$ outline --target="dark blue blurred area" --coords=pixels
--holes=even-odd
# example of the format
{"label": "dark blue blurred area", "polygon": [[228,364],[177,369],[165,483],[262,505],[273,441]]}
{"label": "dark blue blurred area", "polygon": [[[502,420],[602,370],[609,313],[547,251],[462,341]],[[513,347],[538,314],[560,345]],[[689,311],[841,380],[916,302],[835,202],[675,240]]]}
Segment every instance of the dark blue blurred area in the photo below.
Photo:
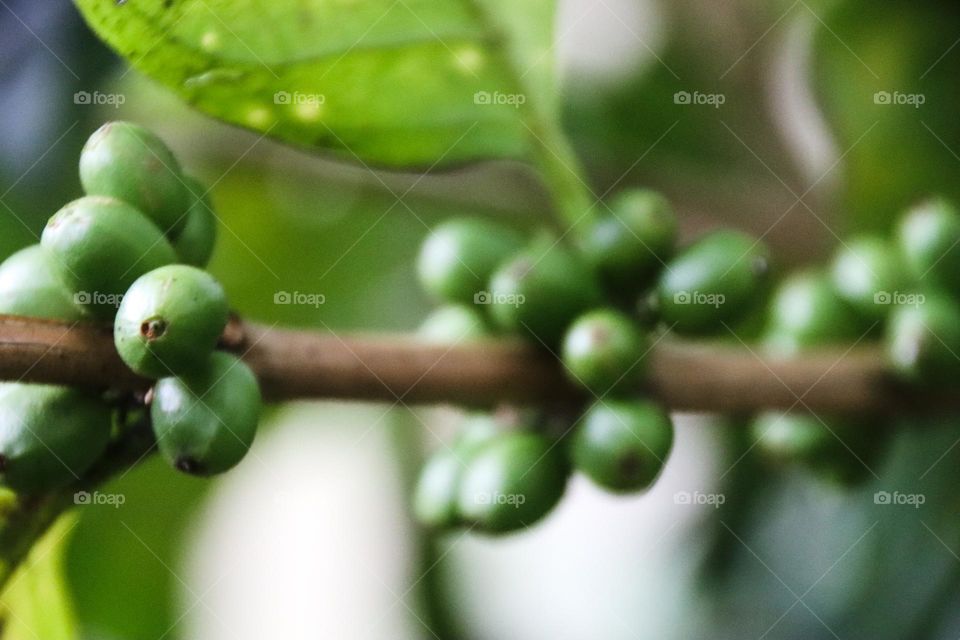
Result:
{"label": "dark blue blurred area", "polygon": [[116,63],[114,57],[90,32],[72,4],[67,2],[35,2],[28,0],[1,0],[0,5],[0,157],[0,217],[2,227],[0,250],[5,254],[40,230],[43,222],[62,201],[78,193],[75,160],[88,130],[88,110],[77,109],[73,99],[75,92],[97,86]]}

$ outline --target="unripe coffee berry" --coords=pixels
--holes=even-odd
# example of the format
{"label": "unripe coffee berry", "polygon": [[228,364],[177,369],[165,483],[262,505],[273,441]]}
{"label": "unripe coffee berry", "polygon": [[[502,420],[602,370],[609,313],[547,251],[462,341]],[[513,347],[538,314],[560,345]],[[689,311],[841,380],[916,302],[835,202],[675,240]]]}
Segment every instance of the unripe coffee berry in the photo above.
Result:
{"label": "unripe coffee berry", "polygon": [[0,313],[14,315],[72,321],[84,319],[82,307],[75,303],[75,294],[65,285],[57,274],[49,256],[39,244],[26,247],[9,256],[0,266]]}
{"label": "unripe coffee berry", "polygon": [[262,402],[258,383],[252,371],[236,357],[223,352],[216,352],[210,355],[206,366],[181,376],[163,378],[155,384],[150,411],[153,427],[161,454],[175,468],[189,474],[205,476],[224,472],[239,463],[246,454],[254,439]]}
{"label": "unripe coffee berry", "polygon": [[473,304],[476,296],[483,291],[491,274],[497,266],[521,247],[520,237],[513,231],[495,223],[477,218],[454,218],[437,225],[428,235],[421,248],[417,264],[418,272],[423,288],[438,299],[454,303]]}
{"label": "unripe coffee berry", "polygon": [[586,412],[572,437],[570,445],[571,456],[575,467],[600,486],[614,492],[628,492],[641,490],[651,485],[662,469],[671,451],[673,442],[673,424],[667,412],[656,403],[645,400],[610,400],[596,403]]}
{"label": "unripe coffee berry", "polygon": [[157,136],[143,127],[129,122],[116,121],[105,124],[91,135],[80,155],[80,177],[83,188],[88,195],[113,197],[129,204],[151,219],[165,233],[174,234],[182,228],[185,214],[190,203],[187,190],[184,185],[180,166],[173,154]]}
{"label": "unripe coffee berry", "polygon": [[696,334],[722,330],[723,322],[731,322],[744,316],[758,300],[766,284],[769,267],[769,252],[762,242],[746,234],[734,231],[716,231],[706,235],[684,250],[668,263],[659,280],[658,291],[659,311],[664,323],[680,332]]}
{"label": "unripe coffee berry", "polygon": [[221,285],[208,273],[195,267],[180,264],[161,267],[143,275],[134,282],[123,297],[114,324],[114,338],[116,347],[121,357],[130,368],[142,375],[156,378],[181,374],[204,366],[210,353],[214,348],[227,322],[229,310],[225,294]]}
{"label": "unripe coffee berry", "polygon": [[111,429],[110,409],[97,397],[69,387],[36,384],[2,383],[0,387],[0,483],[18,492],[33,493],[60,487],[78,480],[103,453],[107,445]]}
{"label": "unripe coffee berry", "polygon": [[569,472],[569,468],[561,447],[543,436],[527,432],[505,432],[487,440],[470,459],[461,477],[457,505],[461,517],[480,531],[491,533],[504,533],[528,527],[542,518],[558,503],[564,492]]}
{"label": "unripe coffee berry", "polygon": [[641,361],[648,347],[644,335],[634,321],[624,313],[609,309],[598,309],[580,316],[568,329],[562,344],[562,361],[571,379],[600,395],[606,394],[615,387],[627,387],[640,379],[644,370]]}
{"label": "unripe coffee berry", "polygon": [[76,299],[93,314],[102,318],[114,318],[121,296],[137,278],[147,272],[176,261],[175,252],[160,230],[147,218],[128,204],[112,198],[96,196],[88,196],[74,201],[61,208],[48,222],[42,234],[41,243],[61,279],[76,295]]}
{"label": "unripe coffee berry", "polygon": [[589,229],[581,244],[584,255],[613,293],[636,294],[649,285],[674,253],[678,230],[677,220],[668,201],[661,194],[645,189],[628,189],[613,198],[609,205],[611,212],[600,217]]}

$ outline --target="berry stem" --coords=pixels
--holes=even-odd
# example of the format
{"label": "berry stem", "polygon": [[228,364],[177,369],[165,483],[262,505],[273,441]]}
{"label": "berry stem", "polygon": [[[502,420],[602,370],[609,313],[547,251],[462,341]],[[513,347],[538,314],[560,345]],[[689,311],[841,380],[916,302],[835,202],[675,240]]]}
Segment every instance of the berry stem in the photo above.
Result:
{"label": "berry stem", "polygon": [[[276,401],[300,398],[330,398],[366,401],[401,401],[406,404],[452,403],[470,406],[493,406],[503,402],[538,404],[568,401],[582,392],[569,382],[556,358],[545,350],[512,339],[451,346],[426,343],[408,336],[372,335],[340,336],[330,332],[274,329],[233,319],[220,346],[241,356],[256,374],[267,399]],[[862,413],[885,411],[926,411],[960,407],[960,394],[913,391],[892,380],[880,347],[859,347],[846,352],[834,350],[812,351],[791,359],[773,359],[750,347],[662,339],[648,354],[646,382],[637,386],[636,394],[656,397],[672,410],[727,413],[768,409]],[[127,369],[116,353],[109,329],[98,325],[72,324],[0,315],[0,379],[29,381],[125,390],[145,390],[150,383]]]}
{"label": "berry stem", "polygon": [[534,159],[552,199],[555,210],[565,231],[589,222],[596,217],[593,202],[593,197],[583,177],[582,165],[562,132],[556,127],[545,127],[539,130],[528,125],[534,145]]}

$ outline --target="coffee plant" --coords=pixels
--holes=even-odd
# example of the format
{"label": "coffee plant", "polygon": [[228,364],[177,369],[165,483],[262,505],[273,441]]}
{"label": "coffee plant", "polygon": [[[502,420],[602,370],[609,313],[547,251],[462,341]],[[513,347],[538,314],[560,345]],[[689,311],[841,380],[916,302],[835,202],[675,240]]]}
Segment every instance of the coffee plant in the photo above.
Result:
{"label": "coffee plant", "polygon": [[[553,64],[555,2],[276,2],[270,5],[226,0],[73,0],[88,27],[127,64],[203,115],[309,153],[321,152],[342,176],[367,175],[426,229],[397,275],[415,282],[433,308],[410,336],[359,336],[329,328],[302,331],[251,322],[236,284],[251,265],[218,269],[219,232],[227,228],[221,217],[244,198],[296,199],[278,186],[252,180],[226,207],[189,155],[174,152],[184,142],[166,134],[173,117],[128,110],[83,123],[83,150],[71,156],[70,175],[79,187],[43,212],[46,221],[35,242],[11,252],[0,264],[0,585],[5,583],[78,498],[158,455],[170,480],[231,472],[256,453],[260,419],[277,403],[298,398],[451,405],[456,416],[450,433],[400,461],[414,469],[403,487],[425,556],[440,563],[439,540],[470,533],[500,544],[535,531],[568,496],[577,475],[618,503],[646,500],[668,481],[682,435],[678,412],[713,413],[721,427],[717,443],[733,453],[733,463],[717,480],[735,489],[769,489],[761,478],[796,473],[840,502],[873,489],[880,465],[916,466],[902,443],[907,419],[920,425],[939,412],[952,419],[960,379],[960,211],[954,171],[925,160],[933,145],[842,138],[864,127],[851,103],[846,37],[865,49],[871,65],[885,59],[882,33],[872,32],[859,13],[875,9],[889,29],[914,10],[903,51],[955,40],[932,8],[873,8],[859,0],[841,0],[832,11],[829,43],[817,41],[818,25],[795,20],[792,37],[829,52],[820,64],[824,108],[843,133],[838,137],[850,145],[850,202],[832,203],[866,219],[837,234],[803,199],[830,170],[799,194],[751,147],[778,152],[768,122],[757,115],[763,92],[741,80],[749,105],[701,90],[716,80],[703,77],[701,44],[685,34],[666,53],[648,98],[611,90],[569,102]],[[430,174],[449,171],[457,188],[440,192],[462,198],[481,161],[522,173],[537,194],[522,205],[541,214],[534,219],[482,214],[483,206],[448,205],[432,216],[404,197]],[[743,167],[743,158],[758,160],[797,200],[769,229],[743,224],[743,217],[705,220],[698,210],[757,197],[738,184],[715,187],[701,165]],[[698,146],[689,167],[670,164],[674,150],[656,151],[649,122],[663,122],[655,105],[669,94],[674,107],[686,108]],[[806,234],[778,239],[771,231],[792,209],[807,209],[829,232],[832,247],[799,260]],[[798,603],[813,611],[736,532],[754,515],[752,506],[731,506],[719,521],[797,600],[761,637],[780,637],[773,631]],[[717,542],[702,555],[717,576],[732,576],[736,556]],[[876,91],[873,104],[920,109],[927,94]],[[922,622],[848,637],[939,637]],[[212,137],[190,141],[228,158],[228,173],[257,145],[240,152]],[[920,78],[955,85],[955,68],[936,58]],[[674,503],[721,505],[723,495],[677,492]],[[491,177],[484,205],[509,200],[514,191]],[[242,232],[229,231],[246,248],[245,239],[272,224],[268,211]],[[922,126],[949,149],[935,130],[957,131],[954,114]],[[299,307],[305,293],[276,291],[273,304]],[[937,180],[907,180],[897,168],[915,164]],[[699,131],[717,123],[733,135],[722,144]],[[719,79],[732,72],[768,32],[759,29],[756,42]],[[929,89],[944,104],[955,104],[952,92]],[[320,208],[340,197],[320,189]],[[319,318],[324,296],[307,296]],[[817,17],[827,3],[800,4]],[[730,583],[718,579],[710,590],[726,593]],[[737,127],[753,126],[754,135],[740,138]]]}
{"label": "coffee plant", "polygon": [[[127,122],[109,122],[92,134],[80,157],[80,177],[88,195],[67,204],[49,219],[39,245],[20,250],[0,266],[6,277],[1,312],[46,319],[113,321],[114,343],[122,361],[135,372],[157,382],[144,396],[112,398],[65,387],[4,382],[3,444],[0,448],[0,482],[17,491],[43,491],[77,480],[103,454],[112,433],[118,438],[134,426],[128,420],[148,410],[160,450],[173,466],[184,472],[201,475],[223,472],[238,463],[252,443],[260,410],[260,392],[254,375],[240,359],[214,350],[228,320],[228,304],[222,286],[202,268],[176,263],[208,255],[216,228],[205,221],[211,217],[197,180],[185,181],[175,157],[159,138],[141,127]],[[188,255],[183,259],[173,247],[187,234]]]}

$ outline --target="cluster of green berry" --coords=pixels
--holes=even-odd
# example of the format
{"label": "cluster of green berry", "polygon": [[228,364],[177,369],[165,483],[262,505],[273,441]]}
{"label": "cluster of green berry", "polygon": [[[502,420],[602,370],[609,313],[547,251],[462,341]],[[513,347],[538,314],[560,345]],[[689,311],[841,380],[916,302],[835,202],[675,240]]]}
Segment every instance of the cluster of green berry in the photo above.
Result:
{"label": "cluster of green berry", "polygon": [[525,242],[519,234],[483,219],[451,219],[433,229],[421,249],[417,268],[424,289],[445,304],[426,320],[420,331],[426,339],[450,342],[481,339],[492,334],[518,334],[557,354],[572,381],[594,397],[572,428],[552,439],[531,419],[519,427],[494,429],[491,416],[471,417],[450,447],[435,454],[424,467],[414,500],[414,512],[425,525],[438,528],[468,526],[487,532],[505,532],[529,525],[548,513],[561,497],[570,471],[577,470],[614,494],[641,491],[653,484],[673,446],[673,425],[666,410],[653,401],[638,397],[651,330],[670,330],[688,335],[712,332],[725,323],[737,323],[748,314],[767,279],[767,251],[759,241],[744,234],[728,231],[711,232],[677,254],[677,221],[667,200],[649,189],[620,192],[609,204],[610,213],[591,224],[568,246],[546,232]]}
{"label": "cluster of green berry", "polygon": [[[134,372],[157,381],[148,395],[150,420],[161,452],[177,469],[196,475],[223,472],[239,462],[251,444],[256,428],[261,402],[258,384],[250,369],[234,356],[214,350],[228,320],[228,306],[222,286],[202,268],[211,256],[217,223],[201,183],[184,175],[174,155],[158,137],[138,125],[112,121],[92,134],[80,156],[80,180],[87,195],[67,204],[49,219],[39,243],[17,252],[0,265],[0,313],[70,321],[113,321],[115,345],[122,359]],[[35,492],[73,482],[100,458],[109,442],[129,426],[130,417],[148,410],[122,403],[107,393],[51,385],[0,383],[0,478],[3,484],[19,492]]]}
{"label": "cluster of green berry", "polygon": [[[903,215],[891,237],[864,235],[851,238],[841,246],[828,270],[806,270],[785,278],[772,297],[764,341],[769,350],[788,357],[807,349],[832,345],[848,345],[877,338],[883,343],[890,371],[904,382],[934,388],[956,381],[960,368],[960,214],[950,201],[937,197],[918,204]],[[792,459],[842,483],[867,477],[871,461],[882,452],[891,432],[881,416],[820,416],[805,412],[789,413],[766,413],[757,417],[752,426],[759,448],[773,460]]]}

